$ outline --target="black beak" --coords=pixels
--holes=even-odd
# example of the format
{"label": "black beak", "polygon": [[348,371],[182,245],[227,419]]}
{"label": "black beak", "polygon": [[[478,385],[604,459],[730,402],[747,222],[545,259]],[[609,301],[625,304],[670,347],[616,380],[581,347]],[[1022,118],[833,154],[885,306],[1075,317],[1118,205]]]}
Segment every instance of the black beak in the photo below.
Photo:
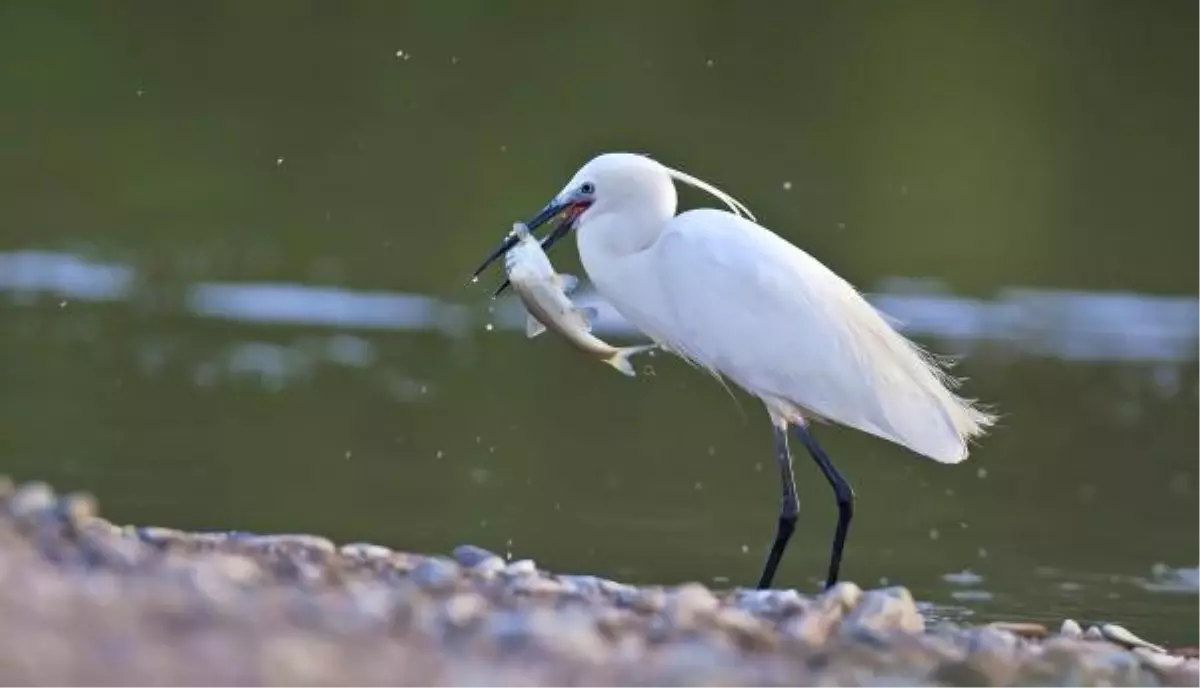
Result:
{"label": "black beak", "polygon": [[[555,200],[548,204],[532,219],[525,224],[531,231],[544,224],[572,205],[571,203],[560,203]],[[542,248],[547,251],[570,231],[578,214],[573,212],[563,219],[541,242]],[[475,278],[492,263],[513,248],[519,240],[515,233],[510,232],[503,241],[482,263],[474,272],[471,277]],[[493,298],[501,294],[511,285],[507,278],[493,293]]]}

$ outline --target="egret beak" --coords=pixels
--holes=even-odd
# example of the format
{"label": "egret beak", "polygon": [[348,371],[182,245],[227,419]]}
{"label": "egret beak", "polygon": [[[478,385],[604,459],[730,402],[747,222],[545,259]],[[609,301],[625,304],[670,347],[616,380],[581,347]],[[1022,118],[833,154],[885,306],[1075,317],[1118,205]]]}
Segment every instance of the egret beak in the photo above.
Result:
{"label": "egret beak", "polygon": [[[571,196],[564,199],[556,198],[546,205],[536,216],[525,224],[531,232],[565,211],[564,219],[541,241],[542,248],[547,251],[570,231],[580,214],[590,206],[591,199],[581,200]],[[515,233],[510,231],[503,241],[480,265],[471,276],[475,278],[492,263],[513,248],[519,240]],[[506,280],[493,292],[493,297],[498,296],[511,284]]]}

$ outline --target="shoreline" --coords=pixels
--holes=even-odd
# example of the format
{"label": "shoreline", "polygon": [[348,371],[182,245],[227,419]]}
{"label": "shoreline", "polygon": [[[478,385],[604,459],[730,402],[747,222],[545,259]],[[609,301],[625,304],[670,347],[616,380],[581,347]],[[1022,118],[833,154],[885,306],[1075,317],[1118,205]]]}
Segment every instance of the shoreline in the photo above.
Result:
{"label": "shoreline", "polygon": [[47,484],[0,481],[0,634],[0,681],[9,684],[476,685],[795,685],[799,684],[986,685],[1198,685],[1198,662],[1138,639],[1119,626],[1049,629],[1027,624],[967,625],[926,621],[904,587],[863,590],[847,582],[815,596],[789,590],[712,590],[702,584],[633,586],[592,576],[547,573],[530,560],[509,561],[478,547],[463,544],[448,556],[405,553],[366,543],[336,544],[320,536],[299,534],[191,533],[167,528],[115,525],[100,517],[96,500],[87,494],[56,495]]}

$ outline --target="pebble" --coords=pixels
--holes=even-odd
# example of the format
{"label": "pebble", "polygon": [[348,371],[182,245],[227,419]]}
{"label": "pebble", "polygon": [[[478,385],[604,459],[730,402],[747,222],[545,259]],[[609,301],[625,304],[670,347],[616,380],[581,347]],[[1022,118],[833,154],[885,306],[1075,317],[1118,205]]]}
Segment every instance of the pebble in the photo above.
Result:
{"label": "pebble", "polygon": [[1067,619],[1063,621],[1060,630],[1060,635],[1072,638],[1082,638],[1083,634],[1083,630],[1079,623],[1071,619]]}
{"label": "pebble", "polygon": [[877,633],[896,631],[919,633],[924,631],[924,622],[909,591],[902,587],[890,587],[865,592],[844,620],[843,627],[849,632],[857,632],[865,630]]}
{"label": "pebble", "polygon": [[1138,648],[1144,649],[1156,653],[1165,654],[1166,650],[1162,647],[1148,642],[1138,637],[1125,628],[1116,624],[1108,623],[1100,625],[1099,629],[1103,637],[1131,649]]}
{"label": "pebble", "polygon": [[517,576],[534,575],[538,572],[535,562],[529,559],[523,559],[508,564],[505,568],[505,573],[512,576]]}
{"label": "pebble", "polygon": [[468,544],[457,546],[452,552],[452,558],[461,566],[468,568],[472,568],[484,561],[494,559],[504,562],[499,556],[487,550],[477,546]]}
{"label": "pebble", "polygon": [[1048,632],[1045,626],[1041,624],[1032,622],[1002,622],[998,621],[989,623],[988,626],[995,629],[1006,631],[1015,635],[1030,638],[1038,638],[1046,636]]}
{"label": "pebble", "polygon": [[21,486],[8,500],[7,504],[8,512],[19,519],[29,518],[50,510],[56,506],[56,500],[54,492],[45,482],[32,482]]}
{"label": "pebble", "polygon": [[409,573],[410,578],[418,585],[427,589],[436,589],[447,588],[455,584],[459,578],[459,568],[454,561],[438,557],[427,557]]}
{"label": "pebble", "polygon": [[342,556],[361,559],[386,559],[392,556],[392,550],[386,547],[369,543],[350,543],[341,546],[338,551]]}
{"label": "pebble", "polygon": [[594,576],[550,574],[528,559],[508,563],[493,553],[472,545],[457,546],[450,557],[419,555],[361,542],[338,546],[324,538],[304,534],[192,533],[166,528],[117,526],[101,518],[95,500],[82,493],[59,497],[45,483],[14,485],[0,476],[0,650],[0,684],[57,685],[86,682],[103,684],[606,685],[1197,685],[1198,662],[1149,643],[1114,623],[1083,628],[1068,619],[1054,635],[1039,624],[999,622],[980,627],[943,622],[928,628],[908,590],[899,586],[865,591],[846,581],[814,597],[791,590],[714,590],[695,582],[672,586],[634,586]]}

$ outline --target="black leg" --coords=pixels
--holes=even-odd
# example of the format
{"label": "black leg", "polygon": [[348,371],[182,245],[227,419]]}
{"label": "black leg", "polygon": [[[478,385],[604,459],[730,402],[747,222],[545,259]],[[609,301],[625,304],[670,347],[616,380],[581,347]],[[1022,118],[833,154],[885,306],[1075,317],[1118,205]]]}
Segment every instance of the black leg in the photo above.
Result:
{"label": "black leg", "polygon": [[796,492],[786,429],[786,424],[782,426],[774,424],[774,439],[776,458],[779,469],[782,488],[782,500],[775,537],[766,561],[757,586],[760,590],[769,588],[788,542],[794,530],[799,511],[799,502]]}
{"label": "black leg", "polygon": [[802,425],[796,425],[796,432],[834,491],[838,507],[838,519],[832,547],[831,559],[826,584],[827,589],[837,582],[846,537],[854,511],[855,494],[849,483],[833,465],[825,452],[808,429]]}

